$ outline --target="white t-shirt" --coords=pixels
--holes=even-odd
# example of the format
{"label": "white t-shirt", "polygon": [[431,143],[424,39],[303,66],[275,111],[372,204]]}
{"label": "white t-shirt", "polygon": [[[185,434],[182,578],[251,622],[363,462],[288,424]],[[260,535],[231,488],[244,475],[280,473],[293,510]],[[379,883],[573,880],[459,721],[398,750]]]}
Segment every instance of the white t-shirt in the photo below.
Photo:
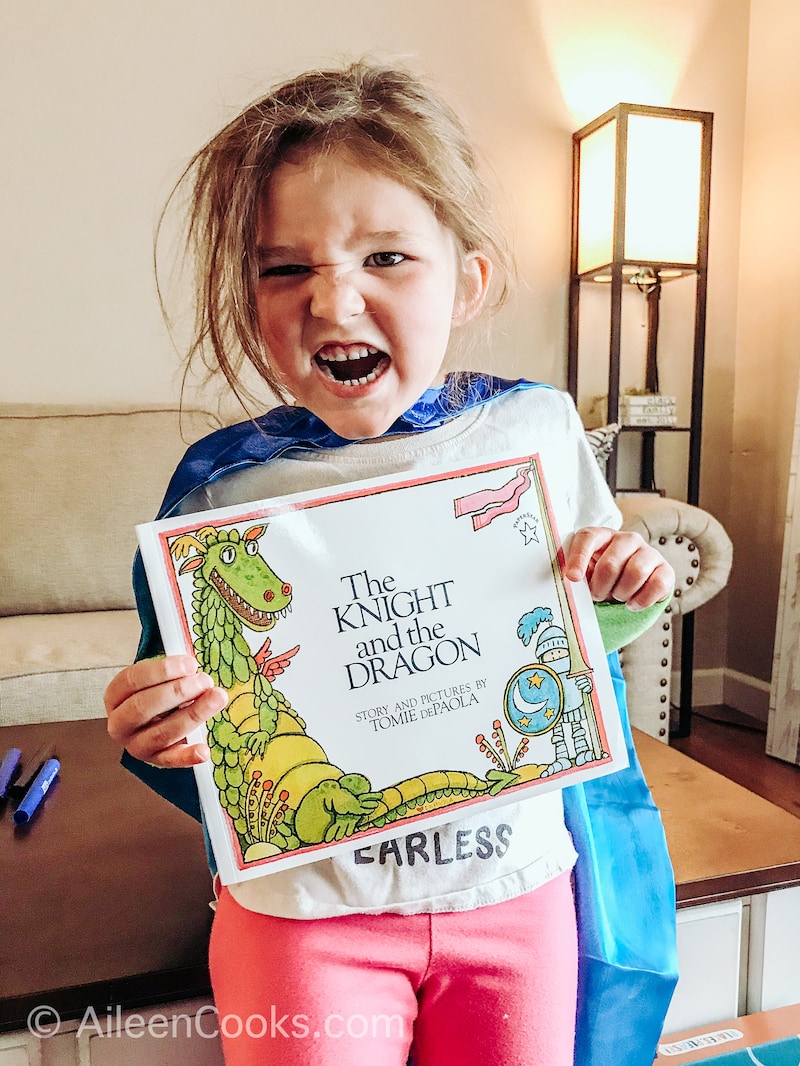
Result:
{"label": "white t-shirt", "polygon": [[[561,793],[556,791],[494,808],[442,826],[426,824],[406,835],[228,887],[242,906],[257,912],[295,919],[312,919],[354,913],[423,913],[466,910],[514,898],[571,869],[577,856],[564,823]],[[586,525],[620,526],[620,516],[587,443],[575,408],[568,395],[549,388],[533,388],[505,394],[462,414],[439,428],[402,437],[387,437],[330,450],[293,452],[258,466],[231,472],[188,496],[180,510],[188,513],[400,472],[464,464],[477,459],[540,453],[557,525],[561,538]]]}

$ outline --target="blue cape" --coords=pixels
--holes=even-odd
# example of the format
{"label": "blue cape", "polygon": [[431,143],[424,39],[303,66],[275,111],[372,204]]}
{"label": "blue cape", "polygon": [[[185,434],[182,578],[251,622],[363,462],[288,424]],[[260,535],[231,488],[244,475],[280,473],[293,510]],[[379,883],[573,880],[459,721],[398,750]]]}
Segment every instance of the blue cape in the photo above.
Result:
{"label": "blue cape", "polygon": [[[651,1065],[677,977],[675,934],[675,887],[660,816],[652,800],[635,753],[628,718],[623,677],[616,652],[608,657],[631,764],[623,771],[563,790],[566,821],[579,856],[574,875],[579,937],[579,984],[575,1066]],[[319,418],[303,408],[277,407],[256,420],[221,429],[190,447],[172,478],[157,518],[170,517],[191,492],[234,470],[267,462],[293,449],[330,449],[353,443],[333,433]],[[433,429],[457,415],[510,391],[547,386],[522,380],[510,381],[482,374],[449,375],[443,387],[430,389],[386,431],[388,436]],[[123,754],[123,764],[158,793],[197,819],[202,820],[193,770],[161,770]],[[155,614],[139,554],[134,562],[134,588],[143,629],[137,659],[162,652]]]}

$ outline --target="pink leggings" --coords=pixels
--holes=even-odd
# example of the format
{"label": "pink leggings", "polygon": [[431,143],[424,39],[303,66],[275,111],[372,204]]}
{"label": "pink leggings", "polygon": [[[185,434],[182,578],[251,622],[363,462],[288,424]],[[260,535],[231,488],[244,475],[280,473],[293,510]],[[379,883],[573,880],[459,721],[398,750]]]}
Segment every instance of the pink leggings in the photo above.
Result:
{"label": "pink leggings", "polygon": [[357,915],[305,921],[266,916],[243,909],[224,888],[219,901],[211,935],[210,967],[226,1066],[405,1066],[413,1039],[412,1061],[419,1066],[572,1066],[578,970],[575,916],[569,873],[534,891],[513,900],[465,912],[411,915]]}

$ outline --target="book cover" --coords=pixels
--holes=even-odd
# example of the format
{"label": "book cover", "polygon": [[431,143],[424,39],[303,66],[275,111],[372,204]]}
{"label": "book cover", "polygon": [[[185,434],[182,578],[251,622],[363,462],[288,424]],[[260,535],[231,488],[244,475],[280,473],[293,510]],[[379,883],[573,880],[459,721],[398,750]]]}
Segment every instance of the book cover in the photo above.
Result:
{"label": "book cover", "polygon": [[381,478],[150,523],[136,528],[166,652],[194,652],[202,666],[229,694],[228,707],[189,739],[209,742],[212,761],[195,768],[203,810],[222,881],[240,881],[398,835],[418,821],[451,822],[476,804],[497,805],[615,771],[627,764],[618,711],[589,589],[562,578],[563,554],[539,457],[488,460],[462,469]]}

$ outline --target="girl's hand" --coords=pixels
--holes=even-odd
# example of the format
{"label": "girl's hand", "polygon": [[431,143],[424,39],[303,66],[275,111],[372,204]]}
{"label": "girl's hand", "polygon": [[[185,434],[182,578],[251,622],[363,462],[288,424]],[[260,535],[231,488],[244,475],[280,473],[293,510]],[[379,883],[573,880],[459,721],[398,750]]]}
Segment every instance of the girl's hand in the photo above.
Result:
{"label": "girl's hand", "polygon": [[215,687],[210,676],[200,671],[195,659],[187,654],[140,661],[119,672],[104,692],[109,734],[135,758],[162,767],[186,767],[208,760],[210,753],[205,743],[189,745],[184,738],[197,726],[220,711],[227,703],[227,694],[223,689]]}
{"label": "girl's hand", "polygon": [[566,555],[565,575],[569,580],[576,581],[586,578],[594,601],[615,601],[623,603],[631,610],[642,610],[665,598],[673,590],[675,577],[673,569],[656,549],[651,546],[637,533],[602,527],[585,527],[574,534]]}

